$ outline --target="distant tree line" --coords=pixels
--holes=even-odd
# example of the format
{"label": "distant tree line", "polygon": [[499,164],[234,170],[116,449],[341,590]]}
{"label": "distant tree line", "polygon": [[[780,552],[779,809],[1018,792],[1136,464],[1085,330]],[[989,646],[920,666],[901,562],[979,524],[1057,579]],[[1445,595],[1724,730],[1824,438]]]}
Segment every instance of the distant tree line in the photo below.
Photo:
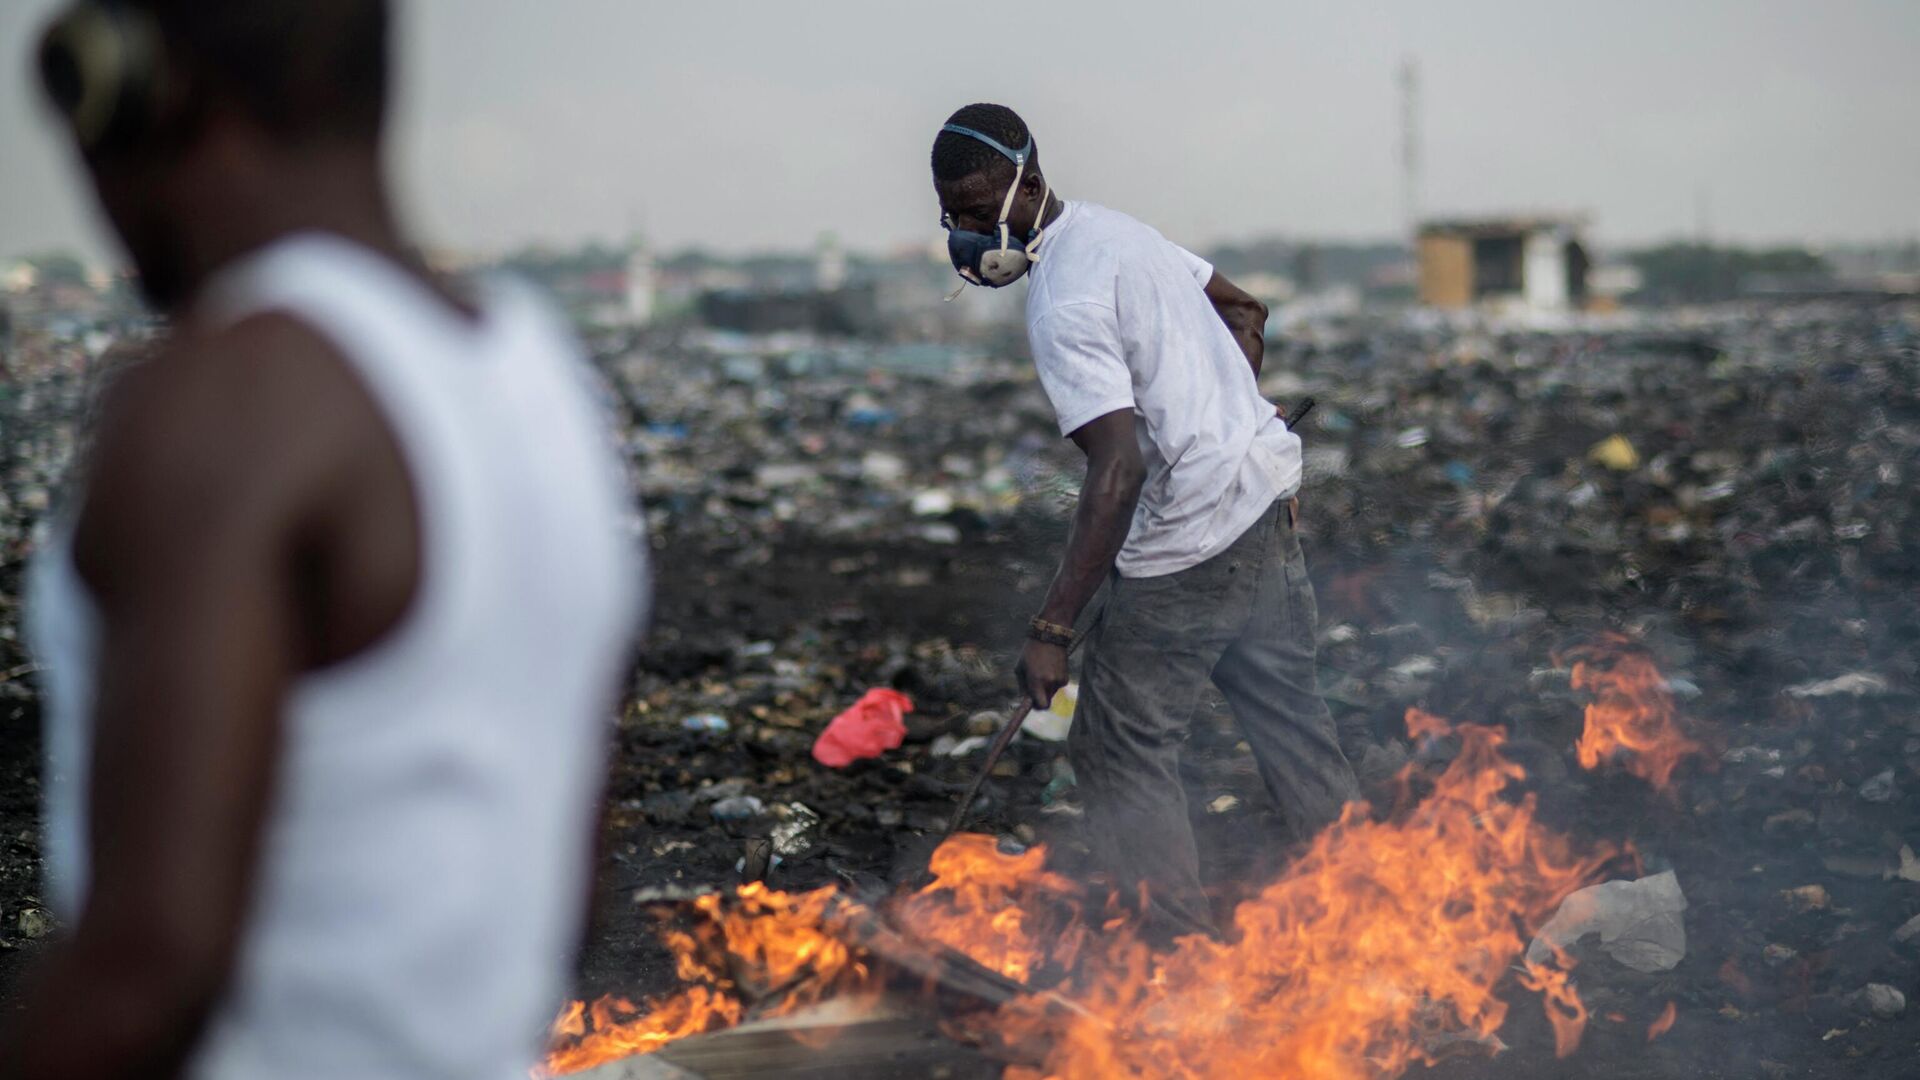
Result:
{"label": "distant tree line", "polygon": [[1639,270],[1643,281],[1637,297],[1658,302],[1703,302],[1730,299],[1764,285],[1785,286],[1821,283],[1832,279],[1832,268],[1824,258],[1804,248],[1788,247],[1749,249],[1678,241],[1627,253],[1625,258]]}

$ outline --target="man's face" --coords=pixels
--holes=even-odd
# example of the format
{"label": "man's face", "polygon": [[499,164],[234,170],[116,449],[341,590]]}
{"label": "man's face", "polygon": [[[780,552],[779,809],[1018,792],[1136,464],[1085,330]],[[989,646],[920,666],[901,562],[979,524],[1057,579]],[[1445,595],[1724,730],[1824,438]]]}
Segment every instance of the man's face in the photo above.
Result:
{"label": "man's face", "polygon": [[[954,181],[934,183],[942,212],[951,227],[960,230],[991,234],[995,232],[1008,185],[1013,181],[1015,170],[1011,163],[1006,163],[1003,168],[985,169]],[[1010,232],[1016,237],[1023,237],[1033,228],[1039,212],[1040,193],[1045,186],[1035,170],[1029,169],[1022,179],[1020,192],[1016,197],[1008,218]]]}

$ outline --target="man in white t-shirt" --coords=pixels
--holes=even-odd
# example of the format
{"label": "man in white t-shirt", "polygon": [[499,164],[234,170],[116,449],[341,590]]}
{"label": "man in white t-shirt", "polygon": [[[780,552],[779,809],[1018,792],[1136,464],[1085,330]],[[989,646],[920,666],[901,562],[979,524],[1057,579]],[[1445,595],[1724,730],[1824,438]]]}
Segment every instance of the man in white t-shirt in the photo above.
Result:
{"label": "man in white t-shirt", "polygon": [[1085,452],[1089,464],[1061,566],[1030,629],[1017,674],[1022,691],[1041,709],[1066,682],[1073,627],[1102,583],[1110,583],[1109,600],[1091,625],[1069,753],[1087,809],[1088,829],[1124,897],[1148,894],[1147,926],[1159,939],[1214,930],[1177,766],[1179,746],[1209,677],[1229,700],[1267,785],[1297,836],[1309,836],[1336,818],[1358,789],[1316,685],[1315,602],[1295,530],[1301,442],[1257,389],[1266,309],[1191,253],[1124,213],[1052,195],[1025,122],[1001,105],[972,105],[955,112],[933,143],[932,167],[956,270],[970,282],[997,287],[1028,276],[1027,324],[1034,361],[1063,433]]}

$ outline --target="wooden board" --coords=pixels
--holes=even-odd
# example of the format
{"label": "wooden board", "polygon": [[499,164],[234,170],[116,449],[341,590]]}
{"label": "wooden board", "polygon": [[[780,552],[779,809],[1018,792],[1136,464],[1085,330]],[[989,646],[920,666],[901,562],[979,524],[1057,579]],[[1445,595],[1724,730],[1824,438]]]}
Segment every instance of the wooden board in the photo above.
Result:
{"label": "wooden board", "polygon": [[971,1048],[942,1037],[927,1018],[909,1015],[867,1016],[851,1020],[829,1003],[821,1008],[676,1042],[656,1053],[611,1064],[579,1075],[576,1080],[857,1080],[992,1080],[1001,1076],[1003,1066]]}

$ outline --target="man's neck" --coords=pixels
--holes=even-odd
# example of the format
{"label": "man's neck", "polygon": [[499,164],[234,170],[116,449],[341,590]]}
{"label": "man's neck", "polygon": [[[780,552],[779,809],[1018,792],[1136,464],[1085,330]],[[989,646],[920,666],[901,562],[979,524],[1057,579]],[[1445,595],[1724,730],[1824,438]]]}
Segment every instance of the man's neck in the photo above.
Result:
{"label": "man's neck", "polygon": [[1052,225],[1061,215],[1064,211],[1064,202],[1057,193],[1050,193],[1048,197],[1048,204],[1044,209],[1040,219],[1040,228],[1044,229]]}
{"label": "man's neck", "polygon": [[206,284],[225,266],[284,237],[304,232],[328,232],[410,265],[414,257],[402,237],[387,194],[376,150],[353,148],[331,148],[305,153],[290,153],[249,177],[246,192],[210,190],[183,217],[201,226],[183,231],[184,300],[170,315],[183,316]]}

